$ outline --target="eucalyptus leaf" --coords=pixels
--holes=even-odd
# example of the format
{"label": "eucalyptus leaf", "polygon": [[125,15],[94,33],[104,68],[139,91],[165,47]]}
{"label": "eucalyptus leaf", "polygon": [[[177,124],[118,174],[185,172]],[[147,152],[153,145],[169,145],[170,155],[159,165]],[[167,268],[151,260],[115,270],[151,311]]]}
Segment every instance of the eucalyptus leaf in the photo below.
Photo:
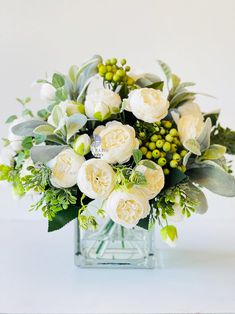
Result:
{"label": "eucalyptus leaf", "polygon": [[59,73],[54,73],[52,79],[52,85],[57,89],[62,87],[63,85],[64,87],[65,81],[62,75],[58,74]]}
{"label": "eucalyptus leaf", "polygon": [[196,155],[201,155],[200,146],[200,145],[196,139],[189,139],[185,141],[184,140],[183,146],[184,144],[184,147],[192,153]]}
{"label": "eucalyptus leaf", "polygon": [[32,136],[34,135],[34,131],[38,126],[45,125],[50,125],[46,122],[41,120],[35,120],[31,119],[33,120],[28,120],[24,122],[22,122],[13,126],[11,130],[12,132],[13,133],[18,136]]}
{"label": "eucalyptus leaf", "polygon": [[51,160],[55,157],[68,146],[64,145],[46,145],[44,146],[33,146],[30,151],[30,156],[34,163],[39,162],[46,163]]}
{"label": "eucalyptus leaf", "polygon": [[161,82],[161,81],[160,77],[157,76],[153,74],[149,73],[144,73],[140,78],[136,80],[136,85],[137,85],[142,88],[146,87],[152,84],[157,82]]}
{"label": "eucalyptus leaf", "polygon": [[190,178],[190,180],[204,187],[217,194],[224,196],[230,197],[235,196],[235,178],[216,163],[212,161],[207,160],[200,163],[193,168],[189,169],[186,173]]}
{"label": "eucalyptus leaf", "polygon": [[7,124],[12,122],[17,119],[17,116],[16,115],[13,115],[9,116],[5,122]]}
{"label": "eucalyptus leaf", "polygon": [[136,165],[137,164],[138,164],[142,158],[142,152],[138,149],[134,149],[133,152],[133,157]]}
{"label": "eucalyptus leaf", "polygon": [[168,82],[170,82],[172,75],[171,69],[170,68],[167,64],[160,60],[158,60],[158,62],[166,77]]}
{"label": "eucalyptus leaf", "polygon": [[204,125],[203,129],[201,133],[197,139],[198,142],[200,146],[200,151],[202,152],[209,148],[210,144],[210,139],[212,126],[211,119],[209,118],[207,118]]}
{"label": "eucalyptus leaf", "polygon": [[47,124],[49,125],[41,125],[35,128],[34,131],[35,134],[40,134],[48,136],[46,135],[52,135],[54,133],[55,127],[52,127],[54,126]]}
{"label": "eucalyptus leaf", "polygon": [[158,81],[160,82],[155,82],[145,87],[151,88],[162,91],[164,86],[164,81]]}

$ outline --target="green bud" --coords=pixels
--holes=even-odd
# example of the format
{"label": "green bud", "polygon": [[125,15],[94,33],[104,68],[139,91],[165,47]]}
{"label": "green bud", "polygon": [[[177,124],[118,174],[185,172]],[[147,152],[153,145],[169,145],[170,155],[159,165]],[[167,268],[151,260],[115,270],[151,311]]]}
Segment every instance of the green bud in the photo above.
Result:
{"label": "green bud", "polygon": [[129,77],[127,81],[127,84],[131,86],[132,85],[133,85],[135,81],[131,78]]}
{"label": "green bud", "polygon": [[120,81],[120,77],[116,74],[114,74],[113,79],[114,82],[119,82]]}
{"label": "green bud", "polygon": [[187,153],[187,151],[186,150],[182,150],[180,153],[181,157],[184,157]]}
{"label": "green bud", "polygon": [[166,152],[170,151],[171,147],[171,144],[169,142],[165,142],[163,146],[163,150]]}
{"label": "green bud", "polygon": [[173,159],[179,161],[181,158],[179,154],[178,153],[174,153],[173,155]]}
{"label": "green bud", "polygon": [[153,158],[157,159],[158,158],[161,156],[161,152],[159,150],[155,149],[156,150],[153,150],[152,154]]}
{"label": "green bud", "polygon": [[146,147],[149,147],[149,144],[151,143],[147,142],[145,144]]}
{"label": "green bud", "polygon": [[171,143],[171,152],[176,152],[177,150],[177,145],[173,143],[172,145]]}
{"label": "green bud", "polygon": [[105,74],[107,71],[106,66],[102,64],[99,68],[99,74]]}
{"label": "green bud", "polygon": [[151,140],[152,142],[156,142],[158,139],[158,135],[155,134],[151,136]]}
{"label": "green bud", "polygon": [[151,159],[152,158],[152,154],[149,150],[146,154],[146,158]]}
{"label": "green bud", "polygon": [[120,77],[123,77],[125,75],[125,71],[121,69],[117,70],[116,74]]}
{"label": "green bud", "polygon": [[172,123],[169,121],[164,121],[163,124],[165,128],[170,129],[172,127]]}
{"label": "green bud", "polygon": [[143,155],[146,155],[148,151],[146,147],[142,146],[140,149]]}
{"label": "green bud", "polygon": [[162,140],[158,140],[156,143],[156,147],[158,148],[162,148],[164,144],[164,141]]}
{"label": "green bud", "polygon": [[126,66],[125,69],[126,72],[129,72],[131,68],[129,67],[131,66]]}
{"label": "green bud", "polygon": [[90,149],[90,146],[91,142],[90,138],[87,134],[83,134],[83,135],[78,136],[75,140],[73,144],[73,148],[76,153],[83,156],[89,153]]}
{"label": "green bud", "polygon": [[109,59],[107,59],[105,63],[107,65],[111,65],[111,60]]}
{"label": "green bud", "polygon": [[171,168],[175,168],[179,165],[178,164],[177,160],[171,160],[170,162],[170,166]]}
{"label": "green bud", "polygon": [[178,131],[174,128],[172,128],[169,132],[170,135],[174,137],[174,136],[178,136]]}
{"label": "green bud", "polygon": [[155,142],[150,142],[149,144],[149,148],[150,150],[154,150],[156,147],[156,146]]}
{"label": "green bud", "polygon": [[123,65],[123,67],[126,63],[126,59],[122,58],[124,59],[121,59],[121,65]]}
{"label": "green bud", "polygon": [[158,159],[158,163],[160,166],[164,166],[167,162],[167,160],[163,157],[162,157]]}
{"label": "green bud", "polygon": [[117,61],[117,59],[116,58],[112,58],[111,60],[111,64],[114,65],[116,65]]}
{"label": "green bud", "polygon": [[170,144],[173,140],[173,137],[169,134],[168,133],[165,137],[166,141],[170,142]]}
{"label": "green bud", "polygon": [[170,170],[168,168],[164,168],[163,170],[165,175],[169,175],[170,174]]}
{"label": "green bud", "polygon": [[161,126],[160,133],[162,135],[164,135],[166,132],[164,128],[162,127]]}
{"label": "green bud", "polygon": [[111,81],[113,77],[113,73],[112,72],[108,72],[105,74],[105,78],[107,81]]}
{"label": "green bud", "polygon": [[141,132],[140,131],[139,136],[141,139],[145,139],[146,137],[146,136],[145,132]]}

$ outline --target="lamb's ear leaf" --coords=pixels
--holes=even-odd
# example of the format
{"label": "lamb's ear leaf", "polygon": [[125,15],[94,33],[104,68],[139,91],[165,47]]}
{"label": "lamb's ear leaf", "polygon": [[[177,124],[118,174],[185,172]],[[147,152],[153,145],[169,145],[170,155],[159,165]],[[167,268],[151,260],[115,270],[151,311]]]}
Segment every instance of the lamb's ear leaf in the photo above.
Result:
{"label": "lamb's ear leaf", "polygon": [[200,151],[202,152],[209,148],[210,144],[210,139],[211,133],[212,123],[210,118],[207,118],[204,125],[203,129],[201,133],[197,139],[197,140],[200,145]]}
{"label": "lamb's ear leaf", "polygon": [[16,135],[25,137],[26,136],[33,136],[35,128],[36,128],[42,125],[50,125],[46,122],[41,120],[27,120],[29,121],[22,122],[12,127],[11,131]]}
{"label": "lamb's ear leaf", "polygon": [[207,200],[203,192],[195,185],[192,182],[188,181],[187,183],[189,187],[189,191],[187,191],[188,195],[192,197],[194,200],[198,202],[198,204],[195,209],[196,209],[196,213],[201,214],[202,214],[206,213],[208,209],[208,205]]}
{"label": "lamb's ear leaf", "polygon": [[67,138],[67,141],[79,130],[85,125],[87,121],[87,117],[85,115],[81,114],[75,114],[66,119]]}
{"label": "lamb's ear leaf", "polygon": [[143,76],[136,80],[136,84],[141,87],[143,88],[148,86],[152,84],[157,82],[161,82],[161,81],[160,77],[157,76],[153,74],[148,73],[144,73]]}
{"label": "lamb's ear leaf", "polygon": [[53,220],[48,222],[48,232],[52,232],[60,229],[66,225],[68,223],[78,217],[78,206],[74,205],[70,205],[66,210],[59,211],[53,219]]}
{"label": "lamb's ear leaf", "polygon": [[186,140],[183,144],[186,149],[192,153],[196,155],[201,155],[200,146],[200,145],[196,139],[190,139]]}
{"label": "lamb's ear leaf", "polygon": [[201,158],[203,159],[210,160],[215,160],[220,159],[225,155],[226,151],[226,147],[218,144],[213,144],[204,152]]}
{"label": "lamb's ear leaf", "polygon": [[60,124],[61,120],[62,120],[66,117],[65,116],[60,106],[58,105],[56,105],[52,110],[51,116],[50,118],[52,121],[53,125],[57,126],[57,128]]}
{"label": "lamb's ear leaf", "polygon": [[235,178],[216,163],[212,161],[207,160],[197,165],[197,167],[189,169],[186,173],[190,178],[190,180],[210,190],[210,191],[223,196],[230,197],[235,196]]}
{"label": "lamb's ear leaf", "polygon": [[41,125],[35,128],[34,131],[35,134],[47,135],[51,135],[54,134],[55,127],[52,127],[54,126],[47,124],[49,125]]}
{"label": "lamb's ear leaf", "polygon": [[55,157],[68,146],[64,145],[47,145],[45,146],[33,146],[30,151],[31,159],[32,159],[34,163],[39,162],[46,163],[51,160]]}

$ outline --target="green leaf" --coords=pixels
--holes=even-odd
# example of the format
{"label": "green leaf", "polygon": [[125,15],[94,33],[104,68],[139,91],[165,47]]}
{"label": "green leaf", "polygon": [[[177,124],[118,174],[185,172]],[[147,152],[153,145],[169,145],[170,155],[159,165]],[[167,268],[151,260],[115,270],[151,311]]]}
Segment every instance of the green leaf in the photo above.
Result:
{"label": "green leaf", "polygon": [[42,143],[45,142],[46,138],[46,136],[41,134],[35,134],[34,139],[35,137],[35,144],[37,145]]}
{"label": "green leaf", "polygon": [[146,87],[156,82],[161,82],[161,81],[160,77],[157,76],[153,74],[147,73],[145,73],[142,77],[136,80],[135,84],[142,88],[145,87]]}
{"label": "green leaf", "polygon": [[172,75],[172,73],[170,68],[167,64],[160,60],[158,60],[158,62],[165,75],[168,82],[170,82]]}
{"label": "green leaf", "polygon": [[45,120],[48,118],[49,114],[48,110],[46,109],[42,109],[38,111],[37,114],[39,117]]}
{"label": "green leaf", "polygon": [[133,152],[133,156],[135,164],[138,164],[139,162],[142,158],[142,152],[138,149],[134,149]]}
{"label": "green leaf", "polygon": [[192,100],[195,98],[196,93],[193,92],[183,91],[182,92],[175,94],[173,98],[170,101],[170,106],[171,108],[175,108],[187,101]]}
{"label": "green leaf", "polygon": [[45,136],[54,134],[55,127],[52,127],[54,126],[47,124],[49,125],[41,125],[35,128],[33,132],[36,134],[38,134],[45,135]]}
{"label": "green leaf", "polygon": [[204,117],[205,119],[210,118],[212,123],[212,126],[215,126],[217,123],[220,113],[219,109],[218,111],[213,112],[204,114]]}
{"label": "green leaf", "polygon": [[185,148],[196,155],[201,155],[200,146],[197,140],[195,139],[189,139],[185,141],[184,142],[183,144]]}
{"label": "green leaf", "polygon": [[162,91],[164,86],[164,81],[157,81],[159,82],[155,82],[151,84],[146,86],[147,88],[151,88]]}
{"label": "green leaf", "polygon": [[64,86],[65,82],[65,81],[62,75],[58,74],[59,73],[54,73],[52,79],[52,85],[57,89]]}
{"label": "green leaf", "polygon": [[30,151],[31,159],[32,159],[34,163],[39,162],[46,163],[51,160],[55,157],[66,148],[68,147],[64,145],[59,146],[57,145],[47,145],[45,146],[33,146]]}
{"label": "green leaf", "polygon": [[227,153],[230,154],[235,154],[235,131],[232,130],[228,128],[223,128],[220,124],[212,130],[211,137],[211,143],[214,144],[219,144],[227,147]]}
{"label": "green leaf", "polygon": [[179,84],[175,90],[175,93],[178,93],[183,91],[187,87],[193,86],[196,84],[192,82],[184,82],[180,84]]}
{"label": "green leaf", "polygon": [[200,147],[200,151],[203,152],[205,150],[209,148],[210,144],[210,140],[212,124],[210,118],[207,118],[204,125],[203,129],[201,133],[197,139],[198,144],[199,142]]}
{"label": "green leaf", "polygon": [[149,160],[145,160],[141,163],[148,168],[155,170],[156,170],[156,165],[154,163]]}
{"label": "green leaf", "polygon": [[206,188],[215,193],[223,196],[230,197],[235,196],[235,178],[227,172],[217,164],[215,162],[207,160],[193,166],[195,167],[190,169],[185,173],[190,177],[190,180]]}
{"label": "green leaf", "polygon": [[66,119],[67,138],[67,141],[79,130],[85,125],[87,121],[87,117],[85,115],[81,114],[75,114]]}
{"label": "green leaf", "polygon": [[12,115],[10,116],[9,116],[5,122],[7,124],[13,122],[16,118],[17,120],[17,116],[16,115]]}
{"label": "green leaf", "polygon": [[32,148],[33,144],[33,138],[29,136],[30,137],[25,137],[22,142],[22,144],[21,144],[24,149],[28,150]]}
{"label": "green leaf", "polygon": [[33,117],[33,112],[29,109],[27,108],[23,110],[22,115],[24,116],[28,116]]}
{"label": "green leaf", "polygon": [[168,176],[166,176],[166,185],[169,187],[177,185],[181,182],[188,179],[188,176],[186,174],[179,170],[175,168],[170,171],[170,175]]}
{"label": "green leaf", "polygon": [[172,75],[172,89],[174,92],[179,85],[181,80],[177,75],[173,74]]}
{"label": "green leaf", "polygon": [[5,147],[9,145],[11,144],[9,143],[11,143],[9,139],[5,138],[2,138],[4,148]]}
{"label": "green leaf", "polygon": [[48,123],[44,121],[38,120],[27,120],[29,121],[22,122],[12,127],[11,131],[16,135],[21,136],[34,136],[34,132],[33,132],[35,128],[41,125],[47,125]]}
{"label": "green leaf", "polygon": [[52,232],[60,229],[66,225],[68,223],[78,217],[78,206],[74,205],[70,205],[68,208],[68,209],[58,212],[53,220],[48,222],[48,232]]}
{"label": "green leaf", "polygon": [[188,180],[187,184],[189,188],[190,189],[186,191],[186,194],[195,201],[197,202],[197,204],[195,208],[195,212],[199,214],[203,214],[207,212],[208,208],[208,205],[207,200],[204,194],[199,188],[189,181]]}
{"label": "green leaf", "polygon": [[9,172],[11,171],[11,167],[6,165],[0,164],[0,181],[7,180],[8,180]]}
{"label": "green leaf", "polygon": [[148,216],[142,219],[141,218],[137,224],[137,226],[146,230],[149,230],[150,229],[151,215],[148,215]]}
{"label": "green leaf", "polygon": [[78,67],[76,65],[72,65],[69,70],[68,73],[68,75],[71,81],[75,84],[76,82],[76,75],[78,71]]}
{"label": "green leaf", "polygon": [[226,147],[221,145],[215,144],[213,144],[205,151],[201,158],[204,159],[214,160],[222,158],[226,152]]}
{"label": "green leaf", "polygon": [[66,89],[64,88],[59,88],[61,89],[57,89],[56,92],[56,97],[58,101],[63,101],[67,100],[68,96],[68,93]]}

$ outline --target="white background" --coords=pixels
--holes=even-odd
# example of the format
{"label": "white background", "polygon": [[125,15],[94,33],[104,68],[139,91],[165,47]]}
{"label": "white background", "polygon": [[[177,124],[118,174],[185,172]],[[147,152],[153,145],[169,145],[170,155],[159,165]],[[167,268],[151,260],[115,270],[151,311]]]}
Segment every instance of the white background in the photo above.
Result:
{"label": "white background", "polygon": [[[39,89],[31,86],[34,81],[53,71],[66,71],[71,64],[78,64],[95,54],[100,54],[105,58],[114,57],[125,57],[130,65],[137,70],[157,73],[159,70],[156,64],[156,59],[163,59],[183,80],[197,82],[196,91],[203,92],[214,95],[217,99],[201,97],[197,100],[205,111],[222,108],[221,123],[234,129],[235,123],[234,75],[235,71],[235,1],[191,0],[164,1],[152,0],[121,0],[117,1],[105,0],[94,1],[38,0],[0,0],[0,133],[2,137],[7,137],[7,126],[3,123],[10,114],[20,113],[20,106],[15,99],[32,95],[33,99],[31,109],[36,110],[44,106],[38,97]],[[234,268],[235,240],[234,224],[235,216],[235,199],[228,199],[207,193],[209,204],[209,212],[204,216],[194,217],[179,226],[179,238],[178,246],[174,251],[170,251],[161,243],[169,257],[166,263],[166,270],[152,272],[117,272],[81,271],[73,268],[72,259],[72,225],[53,235],[46,234],[46,222],[42,220],[40,213],[28,213],[27,208],[31,200],[13,200],[9,188],[1,185],[0,190],[1,205],[0,210],[0,260],[4,266],[0,275],[0,312],[116,312],[193,312],[200,311],[235,312],[235,305],[233,292],[235,287]],[[60,301],[54,302],[50,296],[51,289],[61,299],[64,294],[63,307]],[[47,255],[48,268],[42,265],[41,255]],[[94,303],[87,299],[87,290],[91,291]],[[40,251],[35,249],[35,244],[40,246]],[[55,285],[59,277],[59,286]]]}

